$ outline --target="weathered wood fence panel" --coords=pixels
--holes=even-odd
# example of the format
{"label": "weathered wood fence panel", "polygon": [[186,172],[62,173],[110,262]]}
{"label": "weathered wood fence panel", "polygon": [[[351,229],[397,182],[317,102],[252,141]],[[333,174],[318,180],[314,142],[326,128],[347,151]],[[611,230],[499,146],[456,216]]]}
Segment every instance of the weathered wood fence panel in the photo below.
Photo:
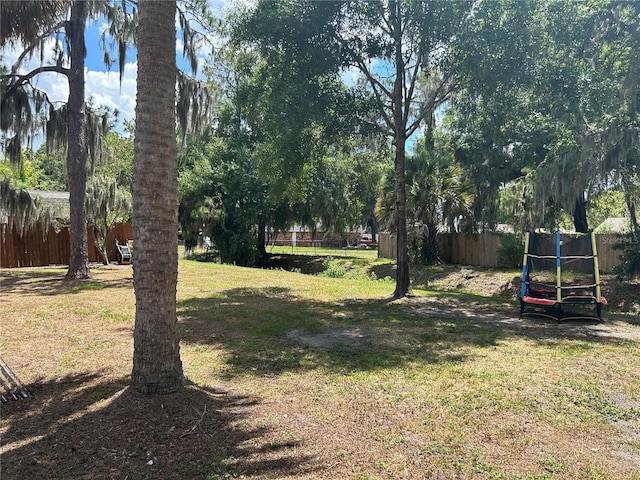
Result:
{"label": "weathered wood fence panel", "polygon": [[[45,237],[42,232],[42,228],[38,226],[21,236],[15,229],[8,231],[6,224],[1,224],[0,229],[0,268],[27,267],[53,265],[68,265],[70,252],[69,232],[68,228],[64,228],[57,233],[52,226]],[[130,223],[115,225],[107,239],[107,251],[110,262],[117,259],[116,255],[115,238],[124,243],[127,239],[132,239],[132,228]],[[88,227],[89,262],[102,262],[102,258],[94,243],[93,229]]]}
{"label": "weathered wood fence panel", "polygon": [[498,267],[498,262],[497,251],[500,244],[500,236],[496,234],[484,234],[468,235],[452,233],[438,234],[438,240],[441,256],[445,262],[450,263],[491,267]]}
{"label": "weathered wood fence panel", "polygon": [[[453,264],[489,267],[498,267],[498,249],[501,243],[501,235],[490,233],[469,235],[457,233],[438,234],[441,259],[447,263]],[[601,273],[612,273],[614,267],[620,263],[619,257],[622,251],[616,250],[612,247],[622,239],[619,235],[611,234],[597,234],[596,239],[596,245],[598,252],[599,265]],[[379,257],[388,258],[396,258],[396,244],[395,235],[385,232],[378,235],[378,247]]]}
{"label": "weathered wood fence panel", "polygon": [[392,233],[387,232],[383,232],[378,234],[378,258],[388,258],[397,259],[397,248],[396,235]]}
{"label": "weathered wood fence panel", "polygon": [[622,238],[620,235],[612,234],[596,234],[596,245],[598,256],[600,271],[604,273],[613,273],[613,268],[621,263],[619,258],[623,251],[614,249],[613,246],[617,243],[621,242]]}

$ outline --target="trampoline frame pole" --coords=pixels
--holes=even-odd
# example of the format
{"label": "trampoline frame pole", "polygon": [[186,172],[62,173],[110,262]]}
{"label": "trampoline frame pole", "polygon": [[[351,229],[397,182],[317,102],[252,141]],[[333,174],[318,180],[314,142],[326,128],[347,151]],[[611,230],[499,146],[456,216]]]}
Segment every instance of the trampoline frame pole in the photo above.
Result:
{"label": "trampoline frame pole", "polygon": [[562,271],[561,266],[561,235],[560,230],[556,230],[556,273],[557,277],[556,282],[556,299],[558,303],[562,303],[562,284],[561,275]]}
{"label": "trampoline frame pole", "polygon": [[593,263],[595,283],[595,294],[596,300],[599,304],[601,301],[601,292],[599,270],[599,263],[597,251],[596,239],[594,231],[592,229],[591,234],[591,238],[593,259]]}
{"label": "trampoline frame pole", "polygon": [[525,234],[525,242],[523,260],[523,268],[521,282],[521,287],[520,298],[524,297],[527,293],[527,286],[526,281],[527,283],[528,269],[528,256],[530,241],[530,233],[528,230]]}

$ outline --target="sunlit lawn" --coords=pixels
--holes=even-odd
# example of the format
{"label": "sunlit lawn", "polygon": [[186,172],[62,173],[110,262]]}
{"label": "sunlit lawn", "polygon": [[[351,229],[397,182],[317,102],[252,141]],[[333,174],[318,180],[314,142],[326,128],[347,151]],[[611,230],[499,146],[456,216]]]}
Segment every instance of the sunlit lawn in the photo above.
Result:
{"label": "sunlit lawn", "polygon": [[[135,424],[139,411],[126,413],[141,402],[117,404],[124,444],[113,448],[83,433],[107,426],[115,412],[109,396],[126,384],[131,367],[134,302],[130,266],[109,266],[94,270],[91,281],[69,284],[61,280],[65,270],[55,268],[3,270],[0,302],[1,356],[34,390],[36,397],[2,406],[3,478],[34,478],[173,478],[508,479],[640,479],[640,363],[638,326],[622,319],[605,326],[590,324],[559,324],[517,319],[517,306],[507,299],[483,302],[482,297],[419,291],[419,298],[390,302],[394,282],[363,277],[334,279],[284,271],[241,268],[180,259],[178,302],[182,358],[187,379],[198,386],[197,404],[166,398],[146,411],[151,418]],[[162,406],[185,404],[186,425],[162,415]],[[172,460],[148,465],[149,452],[161,449]],[[119,460],[110,470],[101,471],[115,450]],[[306,342],[334,337],[342,342],[323,345]],[[145,436],[157,416],[156,436]],[[248,397],[251,401],[230,405],[231,398]],[[48,408],[55,412],[55,420],[44,416]],[[83,384],[68,379],[91,378]]]}
{"label": "sunlit lawn", "polygon": [[348,247],[338,248],[298,246],[290,246],[292,245],[282,246],[270,245],[266,247],[267,253],[276,254],[303,255],[331,256],[338,257],[352,257],[370,259],[374,259],[378,257],[378,251],[374,248],[364,248]]}

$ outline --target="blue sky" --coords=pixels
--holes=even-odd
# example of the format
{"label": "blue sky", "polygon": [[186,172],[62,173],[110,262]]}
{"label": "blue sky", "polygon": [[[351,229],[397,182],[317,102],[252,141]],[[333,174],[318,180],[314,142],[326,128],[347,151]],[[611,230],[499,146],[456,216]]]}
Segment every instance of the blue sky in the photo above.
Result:
{"label": "blue sky", "polygon": [[[123,132],[123,120],[134,120],[135,106],[137,64],[135,48],[128,48],[126,56],[124,74],[121,82],[119,76],[119,67],[116,62],[108,72],[103,60],[103,53],[101,49],[101,34],[107,26],[105,19],[99,19],[88,25],[85,36],[88,53],[85,62],[85,90],[87,99],[91,98],[95,106],[103,105],[119,111],[119,120],[115,130]],[[37,87],[45,91],[53,102],[66,102],[68,95],[68,84],[65,77],[50,73],[45,73],[37,76],[34,81]],[[13,65],[22,50],[7,47],[1,51],[0,56],[4,65],[9,66]],[[218,11],[226,7],[232,6],[235,0],[210,0],[210,5]],[[24,62],[20,72],[25,73],[40,65],[38,56],[30,61]],[[182,45],[180,40],[177,41],[179,67],[188,69],[182,57]],[[48,47],[50,51],[54,42],[51,41]]]}

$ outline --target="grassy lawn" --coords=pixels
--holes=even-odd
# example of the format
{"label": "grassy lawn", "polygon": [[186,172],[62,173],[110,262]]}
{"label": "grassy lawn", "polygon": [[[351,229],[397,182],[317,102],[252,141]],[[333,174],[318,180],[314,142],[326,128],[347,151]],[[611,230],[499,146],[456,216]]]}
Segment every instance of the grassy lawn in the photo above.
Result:
{"label": "grassy lawn", "polygon": [[266,247],[267,252],[271,254],[307,255],[320,256],[347,257],[365,258],[370,260],[378,257],[378,253],[377,249],[348,247],[340,248],[316,247],[286,246],[274,246],[276,245]]}
{"label": "grassy lawn", "polygon": [[[502,479],[506,480],[585,479],[640,480],[640,326],[637,314],[605,313],[606,323],[579,322],[559,324],[539,319],[518,319],[518,306],[507,296],[487,296],[489,282],[471,270],[459,269],[454,276],[439,268],[415,273],[416,298],[390,301],[392,265],[383,260],[346,259],[340,264],[356,274],[334,279],[281,269],[265,270],[234,267],[180,259],[178,298],[182,361],[190,385],[180,393],[150,399],[126,389],[131,368],[134,303],[131,267],[111,265],[94,269],[90,281],[67,283],[61,268],[0,270],[0,351],[3,359],[33,391],[35,397],[1,405],[1,479],[85,478],[90,479]],[[508,283],[514,272],[493,274],[491,282]],[[474,288],[460,286],[463,279],[477,281]]]}

